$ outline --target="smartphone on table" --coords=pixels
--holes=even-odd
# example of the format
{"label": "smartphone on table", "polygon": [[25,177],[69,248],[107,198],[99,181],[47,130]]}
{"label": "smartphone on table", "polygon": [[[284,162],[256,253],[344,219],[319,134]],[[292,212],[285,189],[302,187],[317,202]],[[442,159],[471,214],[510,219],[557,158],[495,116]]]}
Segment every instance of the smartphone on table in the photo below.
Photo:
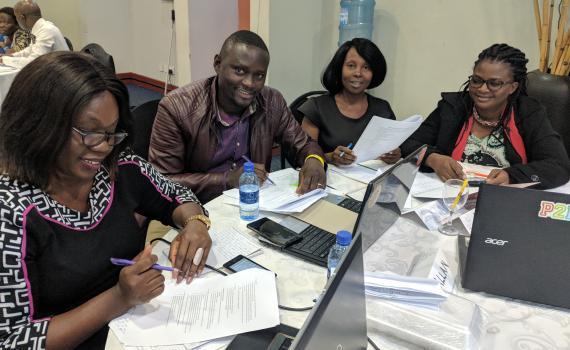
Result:
{"label": "smartphone on table", "polygon": [[242,255],[239,255],[224,264],[223,263],[223,267],[235,273],[241,271],[252,268],[260,268],[265,270],[270,271],[270,270],[257,263],[250,259]]}

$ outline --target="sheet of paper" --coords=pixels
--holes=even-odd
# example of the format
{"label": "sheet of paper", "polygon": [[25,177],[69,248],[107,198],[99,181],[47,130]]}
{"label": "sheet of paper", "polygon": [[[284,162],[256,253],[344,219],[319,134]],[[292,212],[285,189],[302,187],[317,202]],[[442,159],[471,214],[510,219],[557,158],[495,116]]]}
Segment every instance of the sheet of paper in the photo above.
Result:
{"label": "sheet of paper", "polygon": [[[298,181],[298,172],[292,169],[286,169],[274,173],[270,173],[269,176],[277,185],[273,185],[266,181],[260,189],[260,210],[282,213],[288,213],[301,212],[311,205],[319,199],[325,197],[326,193],[325,189],[317,189],[299,196],[296,192]],[[235,205],[239,205],[239,189],[235,188],[223,192],[226,197],[232,198],[230,200],[223,200],[227,203]]]}
{"label": "sheet of paper", "polygon": [[473,225],[475,209],[472,209],[463,214],[459,217],[463,225],[467,231],[471,234],[472,226]]}
{"label": "sheet of paper", "polygon": [[353,149],[358,162],[362,162],[377,158],[381,155],[395,149],[413,133],[422,124],[423,117],[419,115],[414,115],[402,121],[392,120],[376,116],[372,117],[370,121],[362,134]]}
{"label": "sheet of paper", "polygon": [[212,246],[207,261],[208,265],[220,268],[226,262],[239,255],[250,256],[255,254],[262,249],[253,239],[243,234],[234,228],[230,228],[216,229],[212,228],[208,231],[212,240]]}
{"label": "sheet of paper", "polygon": [[[450,219],[449,214],[449,209],[445,205],[442,200],[435,200],[428,203],[419,207],[414,210],[419,217],[427,228],[431,231],[436,231],[441,224],[446,221]],[[470,210],[470,207],[464,207],[456,211],[450,220],[454,220]]]}
{"label": "sheet of paper", "polygon": [[[214,267],[219,268],[226,262],[240,254],[245,256],[252,257],[262,252],[262,247],[257,243],[255,239],[242,233],[236,229],[231,227],[222,227],[218,228],[210,228],[209,233],[212,240],[212,245],[207,260],[207,264]],[[157,242],[153,249],[153,253],[159,257],[159,264],[170,265],[168,257],[170,246],[162,242]],[[168,234],[174,231],[173,238],[179,232],[173,229]],[[206,267],[205,272],[210,271]]]}
{"label": "sheet of paper", "polygon": [[469,178],[478,178],[485,179],[493,169],[501,169],[499,168],[493,167],[474,164],[462,162],[460,164],[462,167],[466,176]]}
{"label": "sheet of paper", "polygon": [[346,177],[340,174],[333,171],[327,171],[327,186],[339,191],[344,195],[366,188],[366,184]]}
{"label": "sheet of paper", "polygon": [[354,165],[350,166],[340,167],[330,164],[328,170],[339,174],[354,180],[367,184],[379,175],[377,170],[375,170],[362,166],[358,165]]}
{"label": "sheet of paper", "polygon": [[125,350],[216,350],[227,347],[235,337],[231,336],[205,342],[191,343],[174,345],[152,346],[126,346],[122,348]]}
{"label": "sheet of paper", "polygon": [[176,284],[170,280],[166,282],[166,288],[163,294],[145,304],[137,306],[122,316],[112,321],[109,325],[121,343],[131,346],[154,346],[193,343],[271,327],[279,324],[279,316],[275,276],[273,272],[260,269],[249,269],[227,276],[194,279],[190,285]]}

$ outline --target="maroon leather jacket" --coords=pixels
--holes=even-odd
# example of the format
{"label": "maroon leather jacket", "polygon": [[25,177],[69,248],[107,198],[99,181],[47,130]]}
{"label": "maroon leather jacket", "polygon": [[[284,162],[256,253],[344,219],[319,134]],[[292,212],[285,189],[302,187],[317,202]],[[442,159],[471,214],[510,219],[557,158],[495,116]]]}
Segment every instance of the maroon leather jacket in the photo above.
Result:
{"label": "maroon leather jacket", "polygon": [[[203,80],[197,81],[173,91],[163,98],[159,105],[150,141],[149,160],[159,171],[173,180],[191,188],[203,204],[216,197],[229,187],[227,183],[227,173],[207,173],[213,166],[210,162],[218,145],[217,130],[218,125],[217,117],[218,109],[216,99],[216,76]],[[307,155],[316,154],[324,157],[322,150],[301,128],[299,124],[294,118],[281,94],[275,89],[264,87],[252,105],[256,110],[250,117],[250,138],[249,147],[250,157],[253,162],[263,164],[269,172],[273,145],[276,141],[286,150],[288,159],[293,160],[297,166],[302,166]]]}

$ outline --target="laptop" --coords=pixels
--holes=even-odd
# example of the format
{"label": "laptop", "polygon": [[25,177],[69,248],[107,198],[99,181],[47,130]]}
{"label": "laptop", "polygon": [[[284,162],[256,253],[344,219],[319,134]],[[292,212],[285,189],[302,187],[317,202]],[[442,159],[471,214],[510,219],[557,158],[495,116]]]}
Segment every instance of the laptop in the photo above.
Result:
{"label": "laptop", "polygon": [[359,229],[355,229],[356,233],[349,249],[344,256],[333,278],[329,280],[322,295],[317,302],[300,330],[282,325],[273,328],[237,335],[227,349],[239,350],[244,349],[250,350],[263,349],[275,350],[282,349],[367,349],[366,305],[364,279],[362,236]]}
{"label": "laptop", "polygon": [[[419,160],[425,147],[424,145],[404,159],[399,161],[368,184],[362,203],[360,211],[355,221],[366,228],[363,232],[363,246],[364,252],[393,225],[399,217],[403,209],[419,167]],[[335,235],[314,225],[309,224],[293,217],[288,217],[279,223],[259,224],[263,218],[246,226],[257,232],[267,230],[266,235],[275,234],[279,229],[292,231],[303,238],[296,243],[282,248],[284,252],[321,266],[326,266],[328,253],[335,241]],[[322,215],[323,219],[333,221],[344,215],[335,213],[336,218],[330,218],[332,210],[323,210],[320,214],[308,209],[309,215]],[[352,226],[344,229],[349,229],[356,226]]]}
{"label": "laptop", "polygon": [[568,294],[570,287],[570,253],[570,195],[527,189],[521,189],[499,186],[483,185],[479,192],[468,250],[465,247],[465,239],[460,236],[459,245],[460,262],[465,262],[461,269],[462,286],[467,289],[556,306],[570,308],[570,298]]}

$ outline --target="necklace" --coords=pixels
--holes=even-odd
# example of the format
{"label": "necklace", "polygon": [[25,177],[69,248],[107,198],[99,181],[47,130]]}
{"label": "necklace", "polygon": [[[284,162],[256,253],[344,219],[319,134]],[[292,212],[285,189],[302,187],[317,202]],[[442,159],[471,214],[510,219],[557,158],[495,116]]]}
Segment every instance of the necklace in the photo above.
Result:
{"label": "necklace", "polygon": [[475,107],[473,107],[473,116],[476,121],[480,124],[485,127],[494,128],[499,124],[500,120],[501,119],[494,121],[488,121],[481,118],[478,113]]}

